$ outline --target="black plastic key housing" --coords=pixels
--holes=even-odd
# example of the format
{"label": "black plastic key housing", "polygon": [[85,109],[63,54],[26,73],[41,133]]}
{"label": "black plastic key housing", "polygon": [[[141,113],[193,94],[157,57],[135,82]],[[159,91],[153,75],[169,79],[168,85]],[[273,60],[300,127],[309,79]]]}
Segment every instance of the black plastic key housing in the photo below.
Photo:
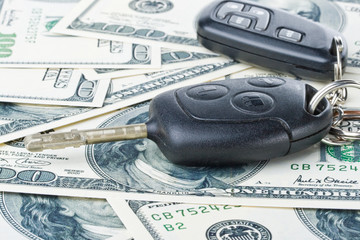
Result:
{"label": "black plastic key housing", "polygon": [[236,60],[242,61],[273,70],[289,73],[301,78],[306,78],[322,80],[329,80],[334,79],[334,65],[337,61],[336,48],[334,37],[341,37],[344,46],[341,56],[342,67],[344,73],[345,69],[347,56],[347,45],[344,37],[338,32],[320,24],[282,10],[266,7],[250,1],[224,0],[214,2],[205,8],[198,17],[197,26],[197,34],[199,42],[205,47],[215,52],[226,55]]}
{"label": "black plastic key housing", "polygon": [[155,97],[150,103],[150,120],[146,123],[148,131],[148,138],[156,142],[160,149],[167,158],[174,163],[186,165],[216,166],[231,165],[280,157],[306,148],[320,141],[329,131],[332,121],[332,108],[327,100],[323,99],[319,105],[315,114],[311,114],[306,110],[309,102],[316,91],[313,87],[300,81],[283,78],[246,78],[206,83],[182,88],[163,93]]}

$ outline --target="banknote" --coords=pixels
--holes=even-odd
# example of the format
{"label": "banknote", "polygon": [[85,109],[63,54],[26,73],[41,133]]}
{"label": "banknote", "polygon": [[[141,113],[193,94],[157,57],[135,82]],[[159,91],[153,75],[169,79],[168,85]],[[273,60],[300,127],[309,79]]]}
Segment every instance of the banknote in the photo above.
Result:
{"label": "banknote", "polygon": [[336,3],[342,10],[346,17],[346,24],[342,31],[345,36],[348,46],[348,52],[347,71],[356,73],[360,74],[360,33],[353,29],[356,29],[356,22],[358,22],[360,18],[359,7],[360,9],[360,1],[355,1],[337,0]]}
{"label": "banknote", "polygon": [[[275,159],[241,164],[235,166],[218,168],[210,167],[187,167],[171,163],[160,151],[153,141],[146,139],[121,141],[90,145],[62,150],[47,150],[41,153],[30,153],[18,142],[3,144],[0,149],[0,188],[4,191],[16,191],[34,193],[44,192],[48,194],[95,197],[124,197],[131,199],[161,201],[165,198],[169,201],[196,203],[227,204],[238,204],[252,206],[335,208],[359,209],[359,197],[360,184],[358,176],[360,170],[359,155],[360,143],[356,141],[346,146],[330,146],[320,143],[298,153]],[[111,127],[145,122],[148,118],[148,103],[145,102],[135,106],[70,126],[56,131],[68,131],[72,129],[87,129]]]}
{"label": "banknote", "polygon": [[[197,15],[201,9],[207,5],[208,1],[196,1],[196,3],[187,1],[165,0],[152,1],[153,4],[148,4],[147,0],[130,0],[124,1],[120,4],[115,0],[108,0],[104,1],[96,0],[83,0],[72,14],[67,15],[54,31],[75,35],[93,37],[100,37],[113,40],[124,40],[145,43],[151,41],[155,41],[163,44],[170,44],[174,48],[177,46],[172,43],[179,43],[193,46],[198,43],[190,41],[195,38],[195,32],[194,28]],[[333,1],[327,0],[277,0],[273,1],[265,0],[252,0],[258,3],[272,7],[284,9],[299,15],[318,22],[343,33],[347,41],[349,50],[348,55],[348,69],[359,74],[360,48],[360,35],[357,24],[360,18],[359,11],[359,1],[355,0],[338,0]],[[186,18],[180,17],[186,12]],[[117,5],[117,9],[113,7]],[[189,41],[186,40],[190,37]]]}
{"label": "banknote", "polygon": [[63,16],[74,7],[78,0],[60,1],[17,0],[19,1],[1,0],[0,25],[1,29],[0,36],[0,67],[34,67],[39,68],[56,67],[79,68],[107,67],[141,68],[156,68],[160,67],[160,48],[145,45],[119,42],[120,41],[114,41],[66,36],[50,33],[50,31]]}
{"label": "banknote", "polygon": [[137,75],[153,72],[160,71],[165,71],[173,69],[182,68],[197,65],[201,65],[210,63],[214,63],[225,60],[217,54],[210,53],[210,54],[205,53],[191,52],[183,50],[174,50],[162,48],[161,59],[161,69],[126,69],[106,68],[84,69],[82,71],[87,79],[113,78]]}
{"label": "banknote", "polygon": [[194,204],[184,204],[171,202],[131,201],[125,202],[115,198],[109,200],[115,211],[123,212],[128,207],[135,217],[131,219],[128,217],[126,222],[140,231],[146,229],[151,236],[147,238],[156,240],[179,239],[218,240],[229,239],[239,240],[262,239],[296,239],[300,240],[307,239],[312,240],[321,239],[325,240],[344,239],[357,239],[360,233],[359,220],[359,212],[355,210],[321,209],[287,208],[280,208],[248,207],[236,205]]}
{"label": "banknote", "polygon": [[4,83],[0,89],[0,101],[4,102],[53,105],[81,106],[90,107],[102,107],[110,83],[110,79],[105,79],[89,80],[77,69],[64,69],[58,68],[38,69],[28,69],[4,68],[0,68],[0,74]]}
{"label": "banknote", "polygon": [[[45,240],[56,239],[79,240],[91,239],[95,240],[112,239],[125,240],[133,239],[130,233],[114,210],[105,199],[78,198],[62,196],[53,196],[2,192],[0,196],[0,234],[5,239],[22,239]],[[120,215],[124,217],[124,214]]]}
{"label": "banknote", "polygon": [[193,2],[177,0],[158,0],[149,2],[144,0],[126,0],[121,2],[114,0],[82,0],[72,12],[66,15],[53,30],[55,32],[80,36],[109,39],[109,40],[124,41],[133,43],[157,45],[173,49],[184,49],[185,46],[188,51],[208,52],[205,48],[201,47],[196,38],[195,22],[198,14],[204,6],[210,3],[206,0],[200,0]]}
{"label": "banknote", "polygon": [[34,133],[43,131],[65,125],[99,115],[141,102],[152,98],[161,92],[175,88],[207,81],[248,68],[249,66],[229,61],[217,62],[219,63],[208,64],[173,70],[168,72],[161,72],[118,79],[112,81],[107,95],[102,108],[76,107],[68,107],[20,104],[0,102],[0,142],[5,142],[22,137]]}

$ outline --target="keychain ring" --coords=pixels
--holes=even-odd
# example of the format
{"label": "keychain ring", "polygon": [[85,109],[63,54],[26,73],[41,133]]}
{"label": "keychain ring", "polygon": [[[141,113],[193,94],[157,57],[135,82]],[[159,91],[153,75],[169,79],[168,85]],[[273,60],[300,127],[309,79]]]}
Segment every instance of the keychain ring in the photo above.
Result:
{"label": "keychain ring", "polygon": [[[335,137],[331,138],[332,137],[326,137],[320,141],[328,145],[337,146],[341,146],[346,145],[354,141],[355,140],[359,140],[360,138],[360,133],[358,132],[351,132],[336,128],[334,126],[330,128],[329,134]],[[345,110],[343,113],[343,117],[342,115],[343,120],[360,120],[360,111]]]}
{"label": "keychain ring", "polygon": [[333,40],[334,40],[336,48],[337,63],[335,64],[334,65],[334,80],[336,81],[341,80],[342,76],[342,68],[341,55],[340,55],[344,48],[343,41],[342,43],[342,38],[338,36],[335,36]]}
{"label": "keychain ring", "polygon": [[343,88],[352,87],[360,89],[360,83],[357,82],[353,80],[337,80],[339,81],[335,81],[327,85],[323,88],[318,91],[312,98],[308,106],[308,110],[310,114],[314,114],[316,108],[320,102],[324,97],[330,93]]}
{"label": "keychain ring", "polygon": [[[330,134],[341,138],[345,140],[355,140],[360,139],[360,132],[354,132],[344,131],[344,130],[333,127],[331,127],[329,134],[330,132]],[[343,115],[342,118],[344,120],[360,120],[360,111],[355,111],[345,110]]]}

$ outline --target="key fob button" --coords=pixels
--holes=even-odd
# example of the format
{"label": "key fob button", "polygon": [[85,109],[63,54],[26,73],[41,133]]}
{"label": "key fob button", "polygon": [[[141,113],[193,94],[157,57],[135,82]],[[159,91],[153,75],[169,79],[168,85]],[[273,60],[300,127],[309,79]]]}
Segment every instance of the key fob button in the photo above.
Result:
{"label": "key fob button", "polygon": [[248,13],[253,16],[257,18],[257,22],[255,26],[255,30],[262,31],[266,30],[270,20],[270,13],[266,10],[261,8],[255,7],[251,7]]}
{"label": "key fob button", "polygon": [[257,114],[259,114],[267,112],[273,108],[274,106],[274,101],[272,97],[267,94],[259,92],[244,92],[235,96],[232,100],[233,105],[238,109],[242,110],[243,111],[252,113]]}
{"label": "key fob button", "polygon": [[250,78],[248,81],[249,84],[258,87],[265,87],[263,88],[275,87],[283,85],[286,82],[282,79],[278,78],[271,78],[265,77],[267,78]]}
{"label": "key fob button", "polygon": [[251,19],[247,18],[234,15],[230,18],[229,23],[230,24],[237,27],[244,28],[249,28],[249,27],[251,23]]}
{"label": "key fob button", "polygon": [[302,38],[302,34],[299,32],[284,28],[283,28],[279,31],[278,36],[278,37],[283,39],[290,40],[296,42],[300,42]]}
{"label": "key fob button", "polygon": [[202,85],[191,88],[186,92],[187,96],[193,99],[198,100],[212,100],[220,98],[224,96],[228,93],[229,89],[221,85],[214,85],[216,84],[211,85],[207,84],[209,85]]}
{"label": "key fob button", "polygon": [[228,2],[224,4],[223,4],[219,10],[218,11],[216,15],[216,17],[220,19],[224,19],[229,13],[238,12],[239,12],[243,9],[244,5],[244,4],[237,3],[233,2]]}

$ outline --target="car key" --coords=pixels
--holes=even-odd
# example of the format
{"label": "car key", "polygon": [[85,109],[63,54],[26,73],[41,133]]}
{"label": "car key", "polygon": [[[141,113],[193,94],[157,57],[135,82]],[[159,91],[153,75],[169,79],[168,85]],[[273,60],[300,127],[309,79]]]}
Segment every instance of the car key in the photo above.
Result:
{"label": "car key", "polygon": [[27,149],[31,151],[41,151],[48,148],[53,149],[97,143],[147,137],[155,142],[166,157],[175,164],[208,166],[231,165],[274,158],[293,153],[308,147],[320,141],[328,132],[332,123],[332,108],[328,100],[324,98],[316,107],[314,114],[308,112],[307,107],[313,95],[317,92],[315,88],[303,82],[291,79],[274,77],[270,78],[254,78],[236,79],[212,82],[190,86],[162,93],[151,100],[149,111],[149,119],[147,123],[114,128],[97,129],[86,131],[75,130],[65,133],[36,134],[25,138],[24,142]]}
{"label": "car key", "polygon": [[[222,0],[214,2],[208,6],[200,13],[197,23],[197,34],[199,42],[205,47],[215,52],[228,56],[233,59],[246,62],[273,70],[289,73],[301,78],[324,80],[329,80],[334,78],[334,64],[340,61],[342,66],[342,73],[345,69],[347,56],[347,46],[344,37],[338,32],[303,17],[286,12],[286,11],[263,6],[250,1],[242,0]],[[342,42],[343,48],[338,60],[335,42],[340,39]]]}

